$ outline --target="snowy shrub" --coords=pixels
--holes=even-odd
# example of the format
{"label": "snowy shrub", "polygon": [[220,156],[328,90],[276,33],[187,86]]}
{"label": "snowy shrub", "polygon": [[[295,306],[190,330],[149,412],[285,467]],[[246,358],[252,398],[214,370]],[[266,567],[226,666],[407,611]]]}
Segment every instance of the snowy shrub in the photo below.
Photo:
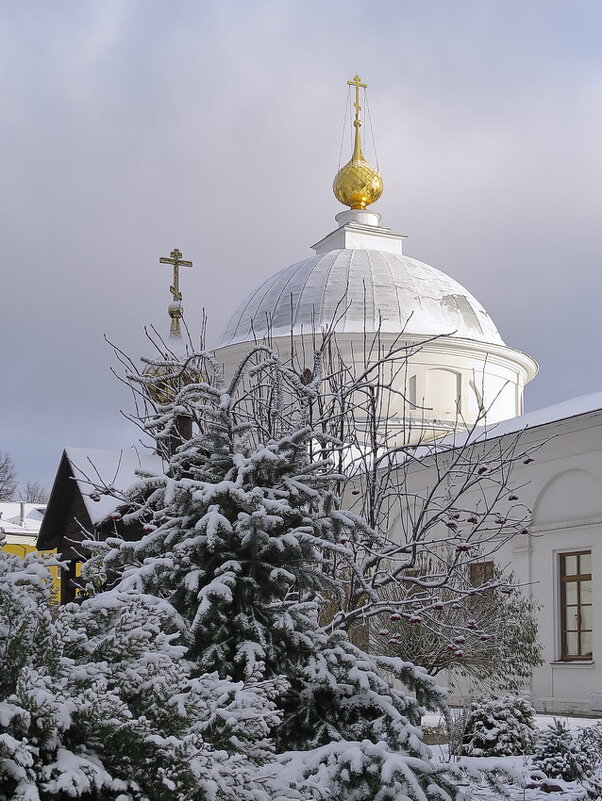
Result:
{"label": "snowy shrub", "polygon": [[[55,560],[35,554],[27,554],[24,559],[0,549],[0,695],[4,696],[14,691],[22,669],[38,663],[41,658],[53,669],[57,667],[58,649],[51,608],[51,579],[48,568]],[[0,540],[0,548],[4,543],[3,536]]]}
{"label": "snowy shrub", "polygon": [[572,781],[588,777],[594,772],[600,760],[600,753],[596,737],[597,732],[588,733],[588,729],[581,729],[574,733],[569,729],[568,725],[556,718],[540,736],[536,744],[532,761],[534,766],[551,778],[560,778],[566,781]]}
{"label": "snowy shrub", "polygon": [[463,755],[480,757],[521,755],[531,753],[536,735],[534,723],[534,709],[526,698],[507,695],[493,700],[472,703],[467,716],[461,751]]}
{"label": "snowy shrub", "polygon": [[48,561],[33,554],[23,559],[0,550],[0,801],[101,798],[105,801],[171,801],[175,798],[201,801],[216,794],[227,801],[271,801],[273,788],[257,777],[259,766],[274,759],[274,747],[268,733],[282,721],[271,696],[283,690],[281,680],[245,685],[211,675],[191,676],[191,664],[184,658],[186,647],[173,642],[181,635],[182,621],[170,606],[148,596],[111,592],[56,610],[51,606]]}
{"label": "snowy shrub", "polygon": [[[512,592],[488,591],[473,597],[475,589],[467,570],[463,577],[467,598],[466,603],[457,604],[453,592],[439,592],[437,614],[431,617],[428,626],[415,624],[406,617],[391,619],[389,611],[378,616],[370,630],[370,647],[373,652],[402,658],[424,666],[431,675],[438,675],[443,672],[468,679],[470,688],[479,688],[479,695],[517,694],[526,685],[534,667],[542,664],[542,649],[538,639],[538,605],[516,587]],[[403,602],[417,592],[414,586],[389,588],[382,595],[389,600]],[[515,575],[495,569],[494,579],[515,586]],[[454,642],[453,635],[461,631],[461,646]]]}
{"label": "snowy shrub", "polygon": [[469,707],[465,706],[450,709],[446,725],[447,734],[449,749],[449,755],[453,757],[459,757],[462,753],[463,742],[469,711]]}
{"label": "snowy shrub", "polygon": [[407,799],[411,801],[428,801],[432,798],[456,798],[458,791],[456,784],[460,779],[460,772],[447,765],[413,759],[402,753],[388,749],[385,744],[366,740],[356,743],[336,742],[308,752],[299,752],[284,756],[282,760],[285,773],[293,777],[304,799],[339,801],[390,801],[394,799]]}
{"label": "snowy shrub", "polygon": [[587,743],[597,751],[599,752],[601,759],[602,757],[602,720],[590,726],[579,728],[576,733],[579,739]]}
{"label": "snowy shrub", "polygon": [[[62,693],[58,714],[51,696],[40,752],[27,751],[19,764],[53,789],[43,800],[64,792],[72,797],[122,801],[271,801],[323,799],[334,801],[450,800],[464,797],[460,777],[468,768],[437,763],[423,740],[419,722],[426,708],[448,716],[445,695],[425,670],[392,655],[373,656],[362,648],[370,618],[383,611],[380,590],[412,569],[411,551],[429,550],[424,543],[436,521],[444,523],[456,557],[438,575],[436,593],[428,576],[414,577],[420,592],[388,609],[391,620],[401,610],[414,624],[422,622],[414,604],[436,612],[438,592],[445,588],[463,600],[467,587],[458,585],[457,560],[476,559],[467,542],[479,528],[457,532],[461,513],[449,508],[447,476],[442,500],[434,500],[410,547],[389,537],[387,516],[377,512],[364,517],[343,507],[347,455],[345,414],[337,399],[354,407],[360,388],[374,390],[369,368],[360,381],[332,392],[335,405],[321,397],[321,355],[301,375],[259,344],[245,357],[228,383],[211,354],[191,354],[180,359],[164,344],[159,360],[147,360],[149,371],[141,374],[131,362],[129,380],[141,402],[135,422],[149,435],[164,461],[153,474],[144,472],[119,500],[120,510],[105,522],[104,541],[88,542],[91,557],[80,574],[89,598],[62,611],[56,623],[60,644],[58,681],[23,670],[23,686],[41,688],[27,696],[13,718],[24,721],[44,689]],[[476,477],[495,474],[495,457],[481,454],[470,468]],[[193,436],[183,440],[180,431],[191,427]],[[170,390],[152,393],[152,382]],[[464,483],[467,467],[464,459],[459,472]],[[111,487],[97,485],[96,492],[111,493]]]}
{"label": "snowy shrub", "polygon": [[[176,399],[145,419],[144,425],[158,443],[168,441],[184,408],[196,422],[199,431],[169,458],[164,474],[142,476],[128,493],[121,511],[123,521],[144,527],[146,534],[138,541],[109,540],[89,544],[93,555],[82,573],[93,597],[71,614],[70,653],[75,660],[95,663],[110,688],[153,727],[173,732],[181,741],[189,736],[263,771],[270,798],[287,797],[285,759],[275,755],[297,749],[304,754],[292,762],[304,768],[289,775],[305,799],[313,782],[332,798],[347,797],[373,799],[378,792],[425,799],[434,788],[455,798],[457,782],[443,766],[434,765],[419,727],[424,707],[445,712],[445,695],[424,671],[397,658],[373,657],[361,649],[340,626],[320,624],[326,597],[344,598],[345,588],[334,558],[353,558],[345,543],[365,538],[376,547],[380,537],[358,517],[341,509],[336,487],[341,478],[328,458],[309,458],[316,434],[303,420],[304,406],[287,418],[275,402],[270,408],[271,437],[245,413],[235,386],[216,386],[200,383],[184,387]],[[149,622],[143,627],[129,618],[135,597],[148,606]],[[409,692],[383,678],[383,672],[396,678]],[[276,383],[286,378],[286,371],[279,368]],[[364,786],[363,773],[375,779]],[[255,786],[248,768],[247,786]]]}

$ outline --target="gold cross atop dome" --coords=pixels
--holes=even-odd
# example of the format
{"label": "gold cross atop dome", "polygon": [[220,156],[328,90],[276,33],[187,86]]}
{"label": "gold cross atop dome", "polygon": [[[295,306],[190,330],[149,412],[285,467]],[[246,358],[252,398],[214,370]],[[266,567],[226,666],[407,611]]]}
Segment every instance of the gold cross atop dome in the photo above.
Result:
{"label": "gold cross atop dome", "polygon": [[361,126],[360,111],[361,113],[360,96],[360,88],[367,88],[367,84],[361,83],[361,77],[357,74],[352,81],[347,81],[348,86],[354,86],[356,90],[355,95],[355,101],[354,106],[356,110],[354,125],[356,128]]}
{"label": "gold cross atop dome", "polygon": [[183,315],[183,309],[181,304],[182,296],[179,287],[179,267],[192,267],[194,263],[182,259],[182,253],[176,248],[170,253],[170,257],[160,257],[159,262],[162,264],[169,264],[173,266],[173,282],[170,289],[173,299],[173,303],[169,305],[168,312],[171,319],[170,337],[181,338],[180,321]]}
{"label": "gold cross atop dome", "polygon": [[351,81],[347,81],[347,85],[355,87],[355,118],[353,124],[355,129],[354,148],[351,160],[340,169],[333,182],[333,189],[335,196],[342,204],[354,209],[364,209],[379,199],[383,190],[383,181],[378,171],[367,162],[363,154],[362,149],[360,129],[362,124],[361,119],[360,88],[367,89],[367,84],[361,82],[361,77],[357,74]]}

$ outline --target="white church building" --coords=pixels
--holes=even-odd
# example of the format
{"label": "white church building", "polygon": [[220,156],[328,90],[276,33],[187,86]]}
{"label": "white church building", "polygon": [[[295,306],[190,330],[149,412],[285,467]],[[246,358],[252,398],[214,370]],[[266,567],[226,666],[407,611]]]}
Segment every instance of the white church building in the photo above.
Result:
{"label": "white church building", "polygon": [[[314,254],[276,272],[246,297],[232,316],[214,349],[228,374],[253,343],[267,339],[286,360],[293,352],[313,355],[316,332],[332,330],[341,353],[349,364],[363,360],[364,335],[379,332],[385,346],[401,339],[413,348],[405,370],[396,378],[403,400],[393,412],[402,430],[428,430],[432,436],[445,436],[457,427],[485,421],[489,438],[511,439],[521,432],[523,446],[540,445],[530,465],[517,464],[513,482],[520,486],[521,501],[532,510],[533,520],[526,533],[513,537],[496,552],[496,563],[510,566],[525,589],[541,606],[539,625],[544,664],[534,670],[529,689],[536,708],[549,711],[602,712],[602,583],[594,580],[602,575],[602,393],[524,414],[523,392],[539,368],[530,356],[507,346],[486,310],[464,287],[442,272],[403,253],[403,237],[380,225],[380,215],[368,208],[382,194],[382,178],[363,156],[360,133],[360,79],[355,77],[355,144],[352,159],[338,171],[333,187],[336,197],[348,208],[336,216],[337,227],[313,245]],[[101,503],[90,503],[89,481],[84,480],[89,461],[87,450],[65,451],[37,547],[57,548],[76,517],[93,527],[100,522]],[[93,462],[106,464],[112,483],[121,467],[124,488],[134,476],[134,467],[119,453],[93,453]],[[428,469],[421,479],[428,482]]]}
{"label": "white church building", "polygon": [[337,173],[333,188],[338,199],[349,208],[336,216],[337,227],[313,245],[314,254],[275,273],[243,300],[228,323],[215,349],[228,374],[253,342],[268,340],[286,360],[293,353],[313,353],[316,332],[333,330],[339,350],[349,364],[362,360],[364,336],[378,331],[385,345],[400,340],[417,346],[400,378],[399,390],[410,403],[395,410],[402,425],[415,415],[414,423],[443,436],[461,422],[469,427],[486,408],[487,437],[513,438],[522,430],[521,447],[539,446],[533,464],[516,466],[513,483],[521,486],[521,501],[533,511],[533,522],[526,534],[513,537],[496,552],[496,563],[511,568],[525,589],[540,605],[539,629],[545,663],[533,671],[529,691],[538,710],[602,712],[602,588],[592,580],[602,572],[602,393],[524,414],[523,395],[526,384],[537,374],[537,364],[530,356],[507,346],[486,310],[467,290],[446,274],[403,253],[403,237],[380,225],[380,215],[367,208],[382,194],[382,178],[363,156],[360,133],[359,77],[349,82],[356,90],[355,146],[352,159]]}

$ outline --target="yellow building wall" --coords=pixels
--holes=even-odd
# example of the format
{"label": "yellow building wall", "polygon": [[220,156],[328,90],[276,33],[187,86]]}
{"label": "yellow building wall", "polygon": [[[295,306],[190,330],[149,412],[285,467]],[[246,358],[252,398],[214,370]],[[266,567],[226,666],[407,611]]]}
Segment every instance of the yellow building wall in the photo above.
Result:
{"label": "yellow building wall", "polygon": [[[39,551],[32,545],[8,541],[4,545],[2,550],[15,555],[23,559],[27,554],[34,553],[39,553],[43,555],[56,555],[56,550],[48,551]],[[52,582],[52,600],[58,602],[60,595],[60,569],[56,566],[49,566],[49,570]],[[11,535],[6,535],[8,540]]]}

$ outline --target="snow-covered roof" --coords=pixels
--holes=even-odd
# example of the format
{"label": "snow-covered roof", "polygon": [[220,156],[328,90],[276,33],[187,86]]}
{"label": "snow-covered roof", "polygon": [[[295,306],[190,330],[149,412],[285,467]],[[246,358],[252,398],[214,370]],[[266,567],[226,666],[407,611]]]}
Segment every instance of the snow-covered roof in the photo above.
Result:
{"label": "snow-covered roof", "polygon": [[33,537],[37,536],[40,528],[46,507],[46,503],[0,502],[0,528],[6,534],[29,535]]}
{"label": "snow-covered roof", "polygon": [[[106,519],[120,504],[119,496],[126,491],[135,480],[138,472],[159,473],[163,471],[163,460],[156,454],[132,449],[124,450],[112,450],[77,448],[67,447],[64,454],[68,460],[75,480],[77,484],[92,524],[95,525]],[[100,500],[92,500],[91,494],[96,496],[95,487],[111,489],[118,497],[100,494]]]}
{"label": "snow-covered roof", "polygon": [[489,427],[489,435],[498,436],[538,427],[578,416],[602,411],[602,392],[598,392],[578,397],[535,410],[496,424]]}
{"label": "snow-covered roof", "polygon": [[[526,413],[522,415],[489,425],[484,425],[473,430],[465,431],[460,430],[423,447],[420,453],[414,453],[413,458],[432,455],[433,449],[445,449],[463,446],[466,442],[473,443],[487,441],[510,434],[516,434],[569,419],[590,414],[602,413],[602,391],[585,396],[581,396]],[[399,461],[404,461],[406,457],[402,454]]]}
{"label": "snow-covered roof", "polygon": [[287,267],[266,280],[243,301],[228,323],[216,348],[262,338],[269,333],[274,337],[320,331],[333,325],[336,332],[355,333],[380,331],[421,336],[447,335],[500,345],[504,344],[493,322],[484,308],[465,288],[441,271],[410,257],[380,250],[349,248],[321,253]]}

